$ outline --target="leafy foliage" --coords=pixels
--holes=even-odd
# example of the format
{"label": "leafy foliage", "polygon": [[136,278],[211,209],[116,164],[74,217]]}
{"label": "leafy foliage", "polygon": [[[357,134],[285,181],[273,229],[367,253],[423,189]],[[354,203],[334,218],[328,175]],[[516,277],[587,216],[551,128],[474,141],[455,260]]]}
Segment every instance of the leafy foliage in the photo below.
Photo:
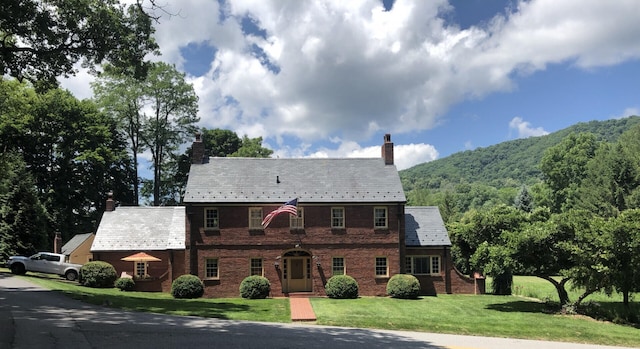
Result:
{"label": "leafy foliage", "polygon": [[202,281],[195,275],[186,274],[180,276],[174,280],[172,284],[171,293],[174,298],[183,299],[188,299],[199,298],[203,296],[204,292],[204,285]]}
{"label": "leafy foliage", "polygon": [[152,36],[154,32],[152,21],[138,2],[126,7],[116,0],[81,0],[75,1],[53,0],[3,0],[0,5],[0,73],[20,79],[27,79],[31,81],[41,81],[56,86],[55,77],[73,75],[75,71],[74,64],[80,61],[88,67],[108,61],[119,70],[139,78],[144,76],[148,67],[145,57],[148,53],[156,52],[158,47]]}
{"label": "leafy foliage", "polygon": [[84,264],[80,271],[80,283],[85,286],[95,288],[107,288],[114,287],[114,283],[117,278],[116,270],[111,264],[101,261],[93,261]]}
{"label": "leafy foliage", "polygon": [[357,281],[353,277],[346,275],[335,275],[330,278],[327,282],[325,286],[326,293],[329,298],[340,299],[353,299],[358,298],[359,287]]}
{"label": "leafy foliage", "polygon": [[135,288],[135,282],[132,278],[129,277],[125,278],[118,278],[115,282],[115,287],[121,290],[122,291],[133,291]]}
{"label": "leafy foliage", "polygon": [[241,283],[239,288],[240,294],[242,298],[255,299],[264,299],[268,297],[271,291],[270,286],[269,280],[265,277],[256,275],[251,275],[253,276],[246,277]]}
{"label": "leafy foliage", "polygon": [[415,276],[407,274],[396,274],[390,278],[387,284],[386,291],[388,295],[394,298],[407,299],[414,299],[418,298],[420,291],[420,282]]}

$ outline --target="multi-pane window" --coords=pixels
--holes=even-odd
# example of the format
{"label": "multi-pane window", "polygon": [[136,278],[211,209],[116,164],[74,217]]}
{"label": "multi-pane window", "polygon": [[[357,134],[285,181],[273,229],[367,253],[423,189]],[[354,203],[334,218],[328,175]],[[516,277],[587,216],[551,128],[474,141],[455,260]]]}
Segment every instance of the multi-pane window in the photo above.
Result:
{"label": "multi-pane window", "polygon": [[250,275],[254,275],[263,276],[263,259],[261,258],[252,258],[250,261]]}
{"label": "multi-pane window", "polygon": [[388,261],[386,257],[376,257],[375,262],[375,273],[376,277],[384,277],[388,276]]}
{"label": "multi-pane window", "polygon": [[262,214],[262,208],[258,207],[252,207],[250,208],[249,209],[249,228],[252,229],[262,229],[262,225],[261,224],[263,219]]}
{"label": "multi-pane window", "polygon": [[296,216],[292,215],[289,215],[290,219],[290,228],[293,229],[303,229],[304,227],[304,212],[303,208],[298,207],[297,210],[297,214]]}
{"label": "multi-pane window", "polygon": [[332,260],[332,275],[345,275],[345,265],[344,258],[342,257],[333,257]]}
{"label": "multi-pane window", "polygon": [[334,228],[345,228],[345,211],[343,207],[334,207],[332,208],[331,209],[331,227]]}
{"label": "multi-pane window", "polygon": [[410,256],[406,258],[406,271],[411,274],[418,275],[440,275],[440,256]]}
{"label": "multi-pane window", "polygon": [[205,262],[205,278],[218,278],[219,276],[218,258],[207,258]]}
{"label": "multi-pane window", "polygon": [[215,229],[219,228],[219,212],[217,208],[205,208],[205,228],[208,229]]}
{"label": "multi-pane window", "polygon": [[388,227],[387,218],[387,208],[385,207],[375,207],[374,210],[374,228],[386,228]]}
{"label": "multi-pane window", "polygon": [[136,277],[143,278],[147,275],[147,263],[145,262],[136,262]]}

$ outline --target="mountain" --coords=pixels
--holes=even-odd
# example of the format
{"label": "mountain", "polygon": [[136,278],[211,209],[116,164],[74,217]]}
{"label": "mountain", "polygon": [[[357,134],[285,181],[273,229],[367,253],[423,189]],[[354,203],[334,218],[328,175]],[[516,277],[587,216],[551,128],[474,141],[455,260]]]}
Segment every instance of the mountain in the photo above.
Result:
{"label": "mountain", "polygon": [[564,137],[572,133],[591,132],[601,140],[612,142],[616,141],[621,134],[640,122],[640,116],[633,116],[626,118],[580,123],[544,136],[508,141],[484,148],[456,153],[444,158],[421,164],[399,172],[406,193],[409,194],[413,191],[425,189],[436,191],[461,183],[479,183],[497,188],[508,187],[518,187],[524,184],[531,184],[541,180],[541,174],[538,165],[546,149],[560,143]]}

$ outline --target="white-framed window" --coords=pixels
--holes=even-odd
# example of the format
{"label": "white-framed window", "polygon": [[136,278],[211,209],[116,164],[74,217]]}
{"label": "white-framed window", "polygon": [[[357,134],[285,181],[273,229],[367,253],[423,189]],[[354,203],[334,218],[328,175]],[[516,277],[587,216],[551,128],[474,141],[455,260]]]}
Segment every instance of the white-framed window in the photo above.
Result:
{"label": "white-framed window", "polygon": [[440,275],[440,256],[406,256],[406,272],[415,275]]}
{"label": "white-framed window", "polygon": [[205,208],[204,211],[204,225],[205,229],[218,229],[219,227],[219,210],[216,208]]}
{"label": "white-framed window", "polygon": [[387,207],[374,207],[374,228],[379,229],[387,228],[388,226],[387,212]]}
{"label": "white-framed window", "polygon": [[262,225],[261,225],[263,218],[262,208],[260,207],[250,207],[249,210],[249,228],[252,229],[262,229]]}
{"label": "white-framed window", "polygon": [[250,263],[250,275],[255,275],[262,276],[264,275],[263,270],[263,259],[261,258],[251,258]]}
{"label": "white-framed window", "polygon": [[296,216],[290,215],[292,214],[289,215],[290,219],[290,228],[293,229],[303,229],[304,227],[304,209],[298,206],[297,210],[297,214]]}
{"label": "white-framed window", "polygon": [[388,261],[387,257],[376,257],[375,260],[375,276],[378,277],[388,277],[389,273],[388,268]]}
{"label": "white-framed window", "polygon": [[332,260],[332,275],[345,275],[346,273],[344,257],[333,257]]}
{"label": "white-framed window", "polygon": [[218,258],[207,258],[205,261],[205,278],[210,279],[218,279],[219,277],[219,262]]}
{"label": "white-framed window", "polygon": [[332,207],[331,210],[331,228],[339,228],[337,229],[345,228],[345,211],[344,207]]}
{"label": "white-framed window", "polygon": [[136,262],[135,264],[135,268],[136,272],[135,276],[140,278],[144,278],[147,274],[147,262]]}

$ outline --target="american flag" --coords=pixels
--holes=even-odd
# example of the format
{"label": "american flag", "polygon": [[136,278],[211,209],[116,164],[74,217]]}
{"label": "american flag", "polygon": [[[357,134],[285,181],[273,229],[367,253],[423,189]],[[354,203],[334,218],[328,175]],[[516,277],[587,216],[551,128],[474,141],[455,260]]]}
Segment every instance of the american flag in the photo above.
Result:
{"label": "american flag", "polygon": [[270,223],[274,217],[282,213],[288,213],[297,216],[297,198],[287,202],[277,209],[273,211],[266,215],[262,222],[263,229],[267,227]]}

